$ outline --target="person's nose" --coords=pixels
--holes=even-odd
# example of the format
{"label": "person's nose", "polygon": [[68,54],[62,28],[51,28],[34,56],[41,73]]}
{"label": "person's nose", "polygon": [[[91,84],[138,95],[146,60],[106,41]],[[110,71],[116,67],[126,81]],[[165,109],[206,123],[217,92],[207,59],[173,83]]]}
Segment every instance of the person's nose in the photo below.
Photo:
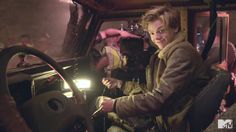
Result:
{"label": "person's nose", "polygon": [[155,35],[155,39],[158,40],[160,40],[162,37],[162,35],[157,33]]}

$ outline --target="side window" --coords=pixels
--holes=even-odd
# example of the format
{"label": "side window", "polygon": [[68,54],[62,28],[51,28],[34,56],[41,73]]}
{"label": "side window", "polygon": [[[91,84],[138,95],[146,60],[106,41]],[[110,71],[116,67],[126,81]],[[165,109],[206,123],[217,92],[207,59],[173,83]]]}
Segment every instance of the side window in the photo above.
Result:
{"label": "side window", "polygon": [[[217,12],[217,15],[218,17],[216,21],[217,25],[216,30],[216,36],[211,49],[208,55],[208,60],[213,64],[221,62],[226,59],[227,59],[227,50],[228,40],[229,14],[225,12]],[[212,27],[210,27],[209,20],[209,12],[201,12],[196,14],[195,18],[197,18],[195,22],[196,25],[194,26],[195,28],[194,40],[195,46],[199,53],[201,54],[206,44],[209,34],[210,31]]]}

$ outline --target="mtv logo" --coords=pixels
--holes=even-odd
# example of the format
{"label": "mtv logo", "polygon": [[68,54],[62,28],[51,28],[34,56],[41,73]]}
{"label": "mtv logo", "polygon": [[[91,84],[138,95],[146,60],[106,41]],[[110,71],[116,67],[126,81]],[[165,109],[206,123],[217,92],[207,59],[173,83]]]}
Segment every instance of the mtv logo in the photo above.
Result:
{"label": "mtv logo", "polygon": [[218,119],[218,129],[232,129],[233,127],[233,120],[231,119]]}

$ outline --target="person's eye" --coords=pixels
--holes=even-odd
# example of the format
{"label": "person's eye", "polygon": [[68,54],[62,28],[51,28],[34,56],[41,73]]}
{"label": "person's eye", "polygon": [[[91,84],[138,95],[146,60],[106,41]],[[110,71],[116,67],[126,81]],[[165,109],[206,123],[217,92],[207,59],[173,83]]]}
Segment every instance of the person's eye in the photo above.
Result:
{"label": "person's eye", "polygon": [[154,33],[153,32],[149,32],[150,35],[154,35]]}
{"label": "person's eye", "polygon": [[161,29],[157,31],[157,33],[161,34],[165,33],[166,30],[165,29]]}

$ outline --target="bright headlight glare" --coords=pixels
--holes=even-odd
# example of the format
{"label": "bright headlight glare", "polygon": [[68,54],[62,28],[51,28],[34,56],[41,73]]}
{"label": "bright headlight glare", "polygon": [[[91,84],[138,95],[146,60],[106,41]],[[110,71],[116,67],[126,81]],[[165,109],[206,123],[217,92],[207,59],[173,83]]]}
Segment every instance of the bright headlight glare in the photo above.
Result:
{"label": "bright headlight glare", "polygon": [[[75,83],[78,89],[89,89],[91,85],[91,81],[88,79],[77,79],[73,80]],[[65,89],[69,89],[69,85],[65,82],[64,83],[64,87]]]}

